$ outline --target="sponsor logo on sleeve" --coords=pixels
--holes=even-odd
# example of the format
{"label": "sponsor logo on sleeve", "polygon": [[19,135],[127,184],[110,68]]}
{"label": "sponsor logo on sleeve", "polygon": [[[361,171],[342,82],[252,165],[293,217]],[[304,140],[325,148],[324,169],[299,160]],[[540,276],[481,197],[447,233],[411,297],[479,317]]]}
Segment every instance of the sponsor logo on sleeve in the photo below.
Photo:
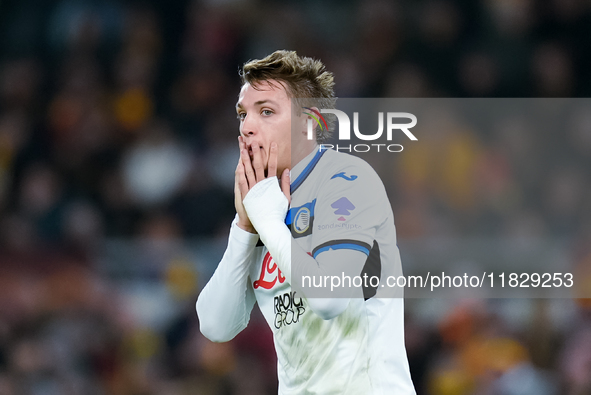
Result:
{"label": "sponsor logo on sleeve", "polygon": [[321,224],[317,225],[317,230],[321,231],[324,230],[342,229],[343,230],[357,230],[362,229],[362,226],[353,223],[341,222],[342,223]]}
{"label": "sponsor logo on sleeve", "polygon": [[333,217],[336,221],[332,223],[318,224],[316,226],[317,231],[329,230],[359,230],[364,228],[357,223],[348,222],[349,217],[352,211],[356,209],[355,205],[351,201],[345,197],[341,197],[330,205],[334,210],[335,217]]}
{"label": "sponsor logo on sleeve", "polygon": [[335,209],[334,214],[338,216],[337,221],[346,221],[345,217],[350,215],[352,211],[356,208],[346,197],[342,197],[331,204],[331,208]]}

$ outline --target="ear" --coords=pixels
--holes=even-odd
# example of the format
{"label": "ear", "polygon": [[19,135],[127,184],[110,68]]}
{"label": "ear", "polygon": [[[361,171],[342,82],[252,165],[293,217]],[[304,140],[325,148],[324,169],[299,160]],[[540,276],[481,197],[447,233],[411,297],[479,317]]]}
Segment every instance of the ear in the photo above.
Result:
{"label": "ear", "polygon": [[313,139],[316,140],[317,133],[317,129],[319,126],[319,122],[323,122],[322,115],[321,117],[320,110],[316,107],[306,107],[302,109],[302,114],[304,115],[305,119],[303,134],[308,137],[308,124],[311,123],[312,127]]}
{"label": "ear", "polygon": [[309,129],[309,125],[311,125],[312,130],[312,134],[311,138],[316,140],[316,131],[317,125],[313,118],[312,117],[308,115],[304,115],[304,123],[302,133],[307,139],[308,137]]}

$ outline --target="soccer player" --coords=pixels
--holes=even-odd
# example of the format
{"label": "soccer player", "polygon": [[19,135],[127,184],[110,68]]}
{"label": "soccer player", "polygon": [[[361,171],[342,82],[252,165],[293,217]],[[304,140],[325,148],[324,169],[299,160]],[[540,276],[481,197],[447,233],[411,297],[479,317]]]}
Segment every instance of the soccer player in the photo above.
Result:
{"label": "soccer player", "polygon": [[351,155],[321,148],[319,144],[327,138],[329,128],[315,127],[315,138],[308,140],[307,121],[320,114],[317,107],[308,107],[292,114],[292,102],[299,103],[300,98],[317,98],[320,107],[334,102],[333,77],[320,61],[298,56],[295,52],[278,51],[263,59],[247,62],[241,71],[242,86],[236,108],[240,122],[240,158],[235,174],[235,203],[237,214],[231,228],[227,249],[214,274],[199,296],[196,306],[202,334],[214,342],[229,341],[247,326],[255,300],[273,332],[278,361],[279,394],[352,394],[356,395],[395,394],[406,395],[415,394],[410,375],[404,343],[402,298],[386,298],[386,288],[370,285],[342,287],[338,296],[312,294],[311,282],[302,279],[321,279],[328,275],[340,274],[344,283],[347,276],[376,276],[385,282],[386,276],[402,274],[391,207],[380,179],[367,163]]}

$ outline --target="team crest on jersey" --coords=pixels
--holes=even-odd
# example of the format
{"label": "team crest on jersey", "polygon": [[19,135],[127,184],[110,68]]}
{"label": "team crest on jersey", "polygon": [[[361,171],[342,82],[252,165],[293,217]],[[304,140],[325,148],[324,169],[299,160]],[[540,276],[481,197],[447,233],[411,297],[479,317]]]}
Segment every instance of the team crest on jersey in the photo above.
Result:
{"label": "team crest on jersey", "polygon": [[310,225],[311,214],[310,210],[306,207],[302,207],[296,212],[293,224],[293,228],[295,232],[299,234],[303,233],[309,229]]}
{"label": "team crest on jersey", "polygon": [[288,212],[286,219],[286,224],[290,227],[292,235],[295,238],[303,237],[311,234],[314,220],[314,209],[316,202],[316,198],[312,201],[301,206],[291,208]]}

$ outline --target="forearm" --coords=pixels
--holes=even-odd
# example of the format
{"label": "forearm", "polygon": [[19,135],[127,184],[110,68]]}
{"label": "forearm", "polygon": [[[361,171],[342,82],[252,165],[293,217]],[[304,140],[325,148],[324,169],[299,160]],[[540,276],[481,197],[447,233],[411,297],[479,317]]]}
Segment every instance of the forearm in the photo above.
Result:
{"label": "forearm", "polygon": [[230,340],[246,327],[249,321],[251,311],[254,304],[254,295],[248,284],[250,263],[253,258],[254,248],[258,239],[256,235],[249,234],[236,226],[235,220],[231,229],[227,248],[222,259],[213,275],[198,297],[196,308],[199,319],[201,332],[210,340],[218,342]]}

